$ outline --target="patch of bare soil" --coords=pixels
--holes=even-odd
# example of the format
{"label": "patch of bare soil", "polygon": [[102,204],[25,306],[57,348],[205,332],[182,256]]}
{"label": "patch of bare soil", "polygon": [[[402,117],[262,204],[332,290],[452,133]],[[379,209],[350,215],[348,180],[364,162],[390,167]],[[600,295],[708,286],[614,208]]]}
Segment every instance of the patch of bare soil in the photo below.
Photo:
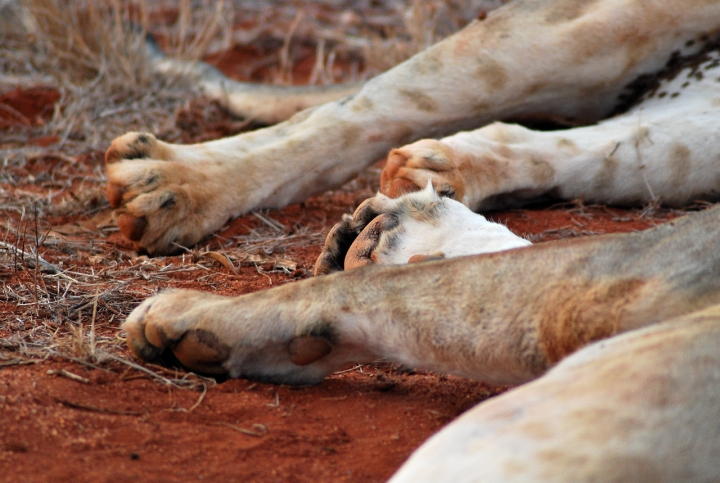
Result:
{"label": "patch of bare soil", "polygon": [[[131,309],[149,295],[168,287],[193,288],[234,296],[308,278],[327,231],[344,214],[378,190],[378,165],[341,189],[280,210],[262,211],[239,217],[201,245],[178,256],[148,259],[137,255],[117,231],[103,194],[101,152],[92,152],[72,157],[44,151],[5,163],[0,180],[0,202],[6,205],[0,236],[0,282],[4,289],[0,310],[0,482],[184,482],[198,480],[224,482],[382,481],[388,478],[417,446],[450,420],[477,403],[503,390],[459,378],[407,370],[384,363],[360,366],[334,375],[315,387],[290,388],[241,380],[217,382],[180,371],[133,364],[117,328]],[[487,214],[535,242],[580,236],[645,229],[679,215],[678,211],[623,209],[577,203]],[[0,129],[7,131],[44,122],[60,98],[52,91],[26,87],[0,95]],[[250,128],[211,104],[196,101],[175,116],[187,142],[232,134]],[[267,54],[237,48],[218,57],[219,65],[233,72],[243,61]],[[42,195],[47,201],[34,210],[10,209],[18,199]],[[308,60],[300,63],[297,78],[308,77]]]}
{"label": "patch of bare soil", "polygon": [[0,130],[10,130],[14,128],[41,125],[48,121],[52,116],[55,104],[60,100],[60,93],[55,90],[42,87],[31,87],[27,88],[18,88],[0,95]]}

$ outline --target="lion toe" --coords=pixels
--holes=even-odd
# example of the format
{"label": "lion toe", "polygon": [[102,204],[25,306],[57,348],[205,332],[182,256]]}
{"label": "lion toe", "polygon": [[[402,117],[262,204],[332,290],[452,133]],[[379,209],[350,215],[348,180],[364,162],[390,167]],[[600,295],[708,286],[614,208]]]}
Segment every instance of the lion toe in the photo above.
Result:
{"label": "lion toe", "polygon": [[434,189],[439,195],[459,200],[463,198],[465,190],[462,178],[454,160],[455,156],[451,148],[436,140],[422,140],[392,151],[389,155],[387,163],[381,174],[381,192],[392,198],[424,189],[428,182],[432,183]]}
{"label": "lion toe", "polygon": [[179,362],[182,366],[194,372],[212,375],[220,375],[228,373],[223,364],[230,358],[231,352],[230,346],[208,327],[201,314],[193,310],[194,306],[210,296],[206,294],[180,291],[170,291],[148,299],[135,309],[121,327],[126,333],[128,346],[135,356],[144,361],[155,363],[163,363],[170,360]]}
{"label": "lion toe", "polygon": [[169,159],[170,151],[168,145],[159,141],[152,133],[130,132],[114,139],[105,154],[105,160],[106,164],[111,164],[123,160],[148,159]]}

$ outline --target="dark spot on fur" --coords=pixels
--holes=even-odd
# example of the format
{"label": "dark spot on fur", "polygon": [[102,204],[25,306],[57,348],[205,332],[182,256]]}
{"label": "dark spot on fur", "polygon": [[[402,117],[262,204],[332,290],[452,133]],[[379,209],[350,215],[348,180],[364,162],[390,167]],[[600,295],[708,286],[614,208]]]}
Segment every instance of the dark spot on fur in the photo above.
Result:
{"label": "dark spot on fur", "polygon": [[565,1],[557,0],[552,3],[544,20],[549,24],[572,21],[584,15],[589,6],[593,4],[593,1],[588,1],[580,2],[573,0]]}
{"label": "dark spot on fur", "polygon": [[546,310],[539,314],[539,328],[540,344],[549,362],[554,363],[588,343],[614,335],[618,331],[617,322],[620,318],[618,314],[635,298],[646,281],[639,279],[626,279],[620,278],[606,281],[594,280],[584,283],[571,280],[563,280],[548,287],[543,295],[548,300],[545,304]]}
{"label": "dark spot on fur", "polygon": [[434,50],[430,49],[422,54],[408,65],[408,67],[412,73],[423,76],[430,75],[435,75],[443,68],[443,61]]}
{"label": "dark spot on fur", "polygon": [[[682,56],[680,51],[672,52],[664,68],[658,72],[642,74],[625,87],[624,92],[618,96],[618,101],[611,115],[612,116],[625,112],[645,98],[652,98],[665,81],[673,81],[684,69],[690,69],[688,78],[702,79],[701,68],[709,63],[719,62],[710,55],[720,49],[720,41],[707,43],[700,52],[687,56]],[[704,43],[708,42],[708,38],[705,36],[699,40]],[[657,96],[660,98],[664,97],[662,92]]]}
{"label": "dark spot on fur", "polygon": [[434,112],[438,110],[438,104],[431,96],[419,90],[399,89],[398,93],[414,105],[419,110],[427,112]]}
{"label": "dark spot on fur", "polygon": [[165,198],[162,202],[160,206],[160,209],[165,209],[174,206],[176,203],[176,198],[174,194],[170,193],[163,196],[163,198]]}
{"label": "dark spot on fur", "polygon": [[691,151],[687,146],[681,143],[677,143],[673,148],[670,154],[671,175],[670,180],[673,186],[680,187],[686,182],[691,170]]}
{"label": "dark spot on fur", "polygon": [[669,96],[672,98],[678,97],[679,95],[679,93],[677,92],[673,93]]}
{"label": "dark spot on fur", "polygon": [[557,147],[560,149],[564,149],[568,150],[572,152],[578,152],[578,148],[577,146],[572,140],[564,138],[560,138],[557,143]]}
{"label": "dark spot on fur", "polygon": [[364,96],[357,99],[352,103],[350,107],[353,112],[366,112],[371,110],[375,107],[373,102],[367,97]]}
{"label": "dark spot on fur", "polygon": [[619,164],[617,159],[611,154],[604,159],[599,169],[593,179],[593,185],[594,189],[599,190],[607,189],[611,186],[616,177]]}
{"label": "dark spot on fur", "polygon": [[487,56],[481,56],[478,63],[477,76],[480,80],[486,83],[488,88],[492,90],[501,90],[506,85],[509,80],[507,72],[501,64],[496,60]]}
{"label": "dark spot on fur", "polygon": [[149,136],[142,134],[137,137],[137,142],[141,144],[146,144],[146,145],[150,144],[150,140]]}
{"label": "dark spot on fur", "polygon": [[541,159],[533,158],[530,161],[531,174],[534,181],[539,184],[543,184],[549,180],[555,175],[555,171],[553,167],[546,161]]}
{"label": "dark spot on fur", "polygon": [[362,128],[358,124],[352,123],[341,123],[338,130],[340,134],[341,138],[342,145],[343,149],[356,143],[362,132]]}
{"label": "dark spot on fur", "polygon": [[337,101],[339,105],[344,105],[351,101],[356,97],[356,92],[355,94],[351,94]]}

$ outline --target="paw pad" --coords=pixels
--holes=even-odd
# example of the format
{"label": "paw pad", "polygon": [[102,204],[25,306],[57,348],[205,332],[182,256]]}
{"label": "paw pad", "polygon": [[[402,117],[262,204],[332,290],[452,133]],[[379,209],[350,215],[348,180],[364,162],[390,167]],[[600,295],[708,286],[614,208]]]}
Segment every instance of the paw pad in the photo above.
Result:
{"label": "paw pad", "polygon": [[143,217],[139,218],[129,214],[123,213],[118,216],[118,226],[122,234],[131,241],[136,242],[141,240],[145,231],[147,224],[147,220]]}

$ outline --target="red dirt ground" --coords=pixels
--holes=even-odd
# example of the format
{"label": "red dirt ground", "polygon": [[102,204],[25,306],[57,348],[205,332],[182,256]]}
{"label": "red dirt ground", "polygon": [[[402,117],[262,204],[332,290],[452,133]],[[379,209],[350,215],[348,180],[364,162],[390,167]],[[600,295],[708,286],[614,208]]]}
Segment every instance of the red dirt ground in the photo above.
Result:
{"label": "red dirt ground", "polygon": [[18,88],[12,91],[0,95],[0,129],[7,130],[18,127],[24,127],[43,124],[49,120],[53,114],[54,106],[60,99],[60,93],[56,91],[47,89],[40,87],[32,87],[30,88]]}
{"label": "red dirt ground", "polygon": [[[171,388],[117,362],[107,363],[95,369],[59,358],[24,364],[0,360],[0,482],[183,482],[190,481],[287,482],[322,481],[374,482],[386,480],[421,442],[463,411],[503,390],[472,381],[430,373],[409,371],[383,363],[360,367],[332,376],[316,387],[293,388],[238,380],[206,385],[206,391]],[[198,253],[152,259],[137,256],[117,232],[97,231],[98,219],[88,215],[48,216],[38,221],[41,234],[53,227],[56,238],[94,246],[94,252],[70,248],[74,270],[110,276],[113,271],[136,274],[127,280],[126,297],[134,295],[137,303],[155,290],[170,287],[195,288],[230,295],[250,292],[308,277],[321,246],[322,236],[334,223],[377,189],[378,170],[376,166],[343,189],[310,199],[303,204],[264,214],[280,224],[276,233],[299,240],[268,255],[259,265],[234,263],[237,275],[226,266],[206,258],[204,272],[178,270],[198,262]],[[644,229],[680,214],[669,210],[632,210],[575,204],[492,213],[487,215],[536,242],[587,235]],[[68,160],[43,155],[8,173],[17,181],[1,185],[9,193],[42,192],[54,183],[65,182],[75,197],[83,193],[82,176],[102,164],[101,152]],[[58,98],[51,92],[25,88],[1,96],[0,104],[11,107],[0,111],[0,129],[43,121]],[[242,248],[244,237],[256,230],[270,229],[258,217],[247,215],[237,219],[204,244],[211,250]],[[215,135],[228,135],[242,126],[219,111],[210,119],[195,115],[191,106],[177,121],[187,125],[187,141],[204,138],[203,127]],[[103,299],[97,318],[97,333],[114,337],[127,310]],[[4,321],[0,328],[0,337],[7,337],[29,323],[14,321],[13,314],[26,311],[10,299],[0,301]],[[33,282],[33,272],[21,264],[0,276],[0,281],[10,287],[23,287]],[[58,329],[71,322],[49,309],[40,309],[34,322]],[[41,255],[51,263],[69,259],[62,242],[41,247]],[[296,262],[295,270],[274,270],[272,256]],[[100,209],[107,207],[96,188],[90,195]],[[83,379],[74,380],[62,375],[62,369]],[[226,53],[220,65],[233,65]],[[5,241],[14,242],[18,240],[11,233]]]}

